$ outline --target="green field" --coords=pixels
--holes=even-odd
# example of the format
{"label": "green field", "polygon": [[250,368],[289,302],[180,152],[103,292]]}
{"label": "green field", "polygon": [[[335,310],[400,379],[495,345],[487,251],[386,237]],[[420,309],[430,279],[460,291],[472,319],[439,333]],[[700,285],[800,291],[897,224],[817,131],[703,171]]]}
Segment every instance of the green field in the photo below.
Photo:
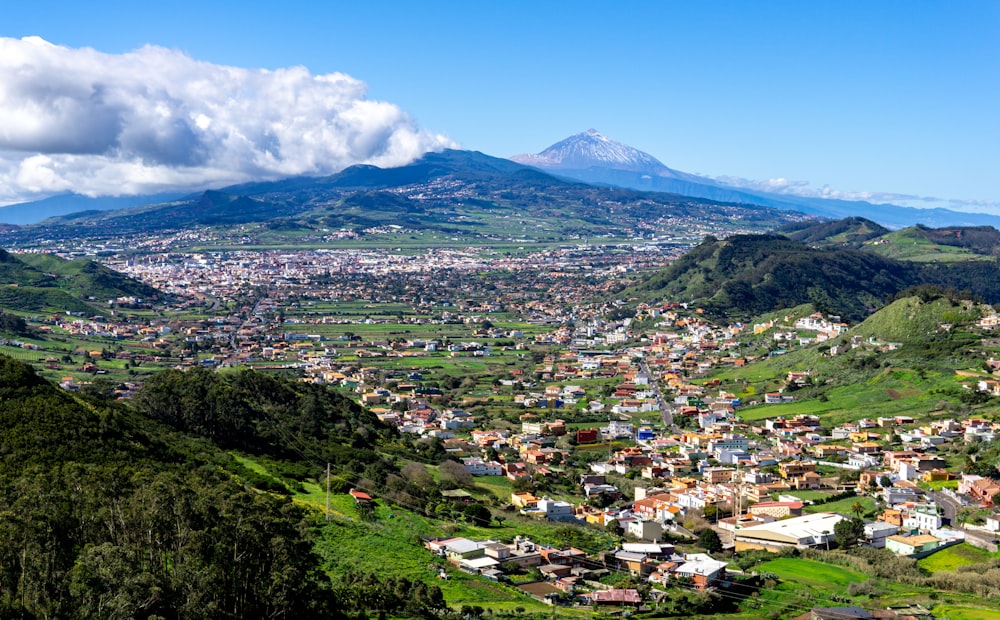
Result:
{"label": "green field", "polygon": [[891,258],[916,262],[943,262],[977,260],[991,260],[991,257],[976,253],[967,248],[935,243],[912,228],[907,228],[902,230],[891,232],[880,238],[878,243],[871,241],[866,243],[867,249],[876,254]]}
{"label": "green field", "polygon": [[812,560],[797,558],[780,558],[760,564],[759,570],[774,573],[784,582],[791,582],[812,588],[819,588],[828,593],[844,593],[851,583],[864,581],[868,578],[861,573],[848,568],[835,566]]}
{"label": "green field", "polygon": [[860,503],[863,508],[863,514],[875,513],[876,507],[876,503],[871,497],[851,497],[827,503],[807,506],[802,510],[806,513],[829,512],[839,513],[848,516],[854,516],[853,508],[856,503]]}
{"label": "green field", "polygon": [[1000,609],[992,608],[978,608],[965,606],[947,605],[939,605],[933,609],[933,617],[945,620],[1000,620]]}
{"label": "green field", "polygon": [[[814,490],[805,489],[801,490],[795,490],[787,493],[804,501],[810,501],[823,500],[835,493],[834,491],[822,490]],[[779,494],[775,493],[772,498],[776,500]]]}
{"label": "green field", "polygon": [[[739,417],[747,422],[782,416],[788,417],[803,414],[820,415],[831,425],[867,417],[890,417],[903,414],[918,417],[939,409],[943,401],[948,402],[937,390],[959,387],[960,382],[952,373],[926,372],[920,373],[904,368],[886,368],[875,376],[861,383],[836,387],[825,391],[823,399],[813,398],[804,393],[794,402],[785,404],[763,405],[738,410]],[[786,371],[772,375],[763,374],[766,369],[756,369],[756,380],[765,384],[757,389],[757,393],[773,389],[766,384],[769,380],[774,381]]]}
{"label": "green field", "polygon": [[935,490],[950,489],[954,490],[958,488],[959,480],[955,479],[955,480],[924,482],[920,483],[921,488],[925,488],[931,490]]}
{"label": "green field", "polygon": [[994,557],[1000,557],[1000,553],[992,553],[965,543],[944,549],[918,561],[919,566],[931,572],[952,571],[961,566],[986,562]]}
{"label": "green field", "polygon": [[867,577],[857,571],[816,561],[799,558],[779,558],[762,563],[755,569],[763,573],[773,573],[780,579],[779,583],[773,588],[761,590],[758,598],[744,603],[744,608],[765,613],[770,617],[787,617],[800,615],[815,607],[841,606],[843,598],[837,599],[832,597],[845,597],[850,584],[866,581]]}

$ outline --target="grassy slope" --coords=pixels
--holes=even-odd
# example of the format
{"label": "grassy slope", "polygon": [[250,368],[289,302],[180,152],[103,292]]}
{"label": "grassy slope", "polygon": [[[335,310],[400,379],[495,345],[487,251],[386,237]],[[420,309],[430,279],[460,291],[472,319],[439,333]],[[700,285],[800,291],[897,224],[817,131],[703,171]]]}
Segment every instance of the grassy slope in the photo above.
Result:
{"label": "grassy slope", "polygon": [[974,547],[966,543],[942,550],[918,561],[919,566],[931,572],[950,571],[962,566],[985,562],[994,557],[1000,557],[1000,553],[991,553],[985,550]]}
{"label": "grassy slope", "polygon": [[945,324],[957,325],[972,322],[981,316],[985,308],[969,303],[953,304],[945,299],[938,299],[925,303],[914,297],[908,297],[894,302],[871,316],[850,332],[865,337],[874,337],[882,341],[896,341],[908,344],[922,343],[929,339],[944,337],[947,333],[940,325]]}
{"label": "grassy slope", "polygon": [[779,558],[760,565],[759,570],[776,573],[782,581],[792,581],[799,584],[812,587],[821,588],[832,594],[837,593],[843,594],[850,583],[863,581],[867,578],[863,574],[847,568],[825,564],[817,561],[798,558]]}
{"label": "grassy slope", "polygon": [[[353,500],[348,494],[332,494],[330,504],[330,521],[321,527],[317,549],[325,563],[324,568],[332,578],[350,572],[385,574],[388,570],[394,575],[438,585],[450,606],[479,605],[498,610],[513,611],[518,607],[537,613],[551,611],[550,607],[528,597],[512,587],[465,574],[429,553],[420,543],[420,538],[462,536],[480,539],[509,540],[521,533],[541,543],[558,544],[561,529],[567,526],[525,519],[507,514],[503,526],[478,527],[463,523],[449,523],[425,517],[403,507],[387,505],[378,499],[374,520],[364,520],[356,509]],[[319,517],[325,509],[326,495],[322,486],[315,481],[306,481],[294,496],[294,502],[313,508]],[[262,463],[245,455],[233,454],[234,458],[243,466],[266,478],[278,479]],[[438,580],[438,568],[446,568],[449,580]],[[589,616],[588,612],[566,609],[567,614]]]}
{"label": "grassy slope", "polygon": [[987,608],[977,608],[964,606],[948,605],[941,605],[934,608],[933,613],[934,617],[949,620],[1000,620],[1000,610]]}
{"label": "grassy slope", "polygon": [[780,558],[759,564],[757,571],[773,573],[779,577],[779,584],[771,589],[761,591],[757,604],[760,612],[767,613],[771,618],[773,613],[783,617],[796,616],[814,607],[840,606],[844,604],[832,598],[846,596],[848,587],[852,583],[866,581],[866,576],[850,569],[799,558]]}
{"label": "grassy slope", "polygon": [[156,290],[151,287],[93,261],[85,259],[67,260],[48,254],[24,254],[19,257],[24,263],[42,272],[58,276],[51,284],[65,290],[72,295],[83,298],[93,297],[102,301],[128,295],[144,297],[155,294]]}
{"label": "grassy slope", "polygon": [[0,306],[13,310],[30,313],[39,312],[82,312],[89,315],[96,312],[96,308],[76,298],[68,292],[58,288],[25,286],[0,286]]}
{"label": "grassy slope", "polygon": [[[924,303],[915,298],[906,298],[893,303],[850,330],[847,335],[825,345],[847,342],[847,338],[858,335],[865,343],[870,339],[904,344],[902,348],[888,353],[876,353],[866,349],[850,350],[835,357],[825,355],[818,345],[809,347],[740,368],[728,368],[716,374],[730,390],[745,398],[782,388],[788,371],[810,371],[817,387],[792,393],[796,401],[789,404],[750,407],[739,412],[742,419],[751,420],[808,413],[826,416],[833,422],[859,418],[905,414],[917,416],[933,412],[952,401],[939,391],[960,388],[964,380],[955,376],[955,370],[973,367],[980,361],[968,355],[967,348],[979,341],[958,327],[947,330],[942,325],[964,325],[977,318],[984,309],[970,304],[954,305],[944,298]],[[816,398],[822,392],[824,399]]]}
{"label": "grassy slope", "polygon": [[877,240],[866,243],[866,248],[875,253],[885,257],[916,262],[946,262],[964,260],[991,260],[991,258],[962,247],[939,244],[932,241],[915,228],[907,228],[891,232]]}
{"label": "grassy slope", "polygon": [[[979,599],[971,595],[951,592],[944,593],[920,586],[912,586],[883,579],[870,578],[852,569],[801,558],[781,558],[759,564],[756,570],[776,574],[781,580],[776,587],[761,593],[757,609],[771,617],[789,617],[798,615],[816,607],[833,607],[852,605],[873,608],[906,605],[916,603],[933,608],[934,617],[941,618],[979,620],[1000,620],[1000,614],[995,615],[995,602]],[[865,595],[851,596],[847,594],[850,584],[867,582],[878,595],[874,598]]]}

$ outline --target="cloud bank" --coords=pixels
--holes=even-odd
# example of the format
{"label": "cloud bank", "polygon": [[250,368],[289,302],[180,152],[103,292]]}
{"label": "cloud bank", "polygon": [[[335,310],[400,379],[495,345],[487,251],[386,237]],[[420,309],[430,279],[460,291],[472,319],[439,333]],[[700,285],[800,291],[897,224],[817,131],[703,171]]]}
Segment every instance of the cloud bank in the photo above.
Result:
{"label": "cloud bank", "polygon": [[402,165],[429,151],[456,146],[445,137],[421,129],[396,105],[367,99],[365,84],[345,74],[312,75],[305,67],[265,70],[222,66],[196,60],[178,51],[152,46],[119,55],[53,45],[35,36],[22,39],[0,38],[0,205],[68,191],[91,196],[132,194],[191,189],[292,176],[331,174],[359,162],[386,167]]}
{"label": "cloud bank", "polygon": [[946,208],[955,210],[995,214],[1000,207],[1000,203],[988,200],[971,200],[949,199],[900,193],[838,190],[826,185],[819,187],[812,187],[809,181],[790,180],[783,178],[776,178],[764,180],[754,180],[731,176],[719,176],[713,178],[722,184],[738,188],[802,197],[831,199],[851,201],[864,201],[872,203],[887,203],[920,208]]}

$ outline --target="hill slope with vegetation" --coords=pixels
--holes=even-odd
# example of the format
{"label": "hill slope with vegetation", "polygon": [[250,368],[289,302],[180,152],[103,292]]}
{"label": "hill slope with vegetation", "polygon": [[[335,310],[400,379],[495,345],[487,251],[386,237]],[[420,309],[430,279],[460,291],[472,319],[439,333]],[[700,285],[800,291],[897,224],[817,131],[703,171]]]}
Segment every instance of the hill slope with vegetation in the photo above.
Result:
{"label": "hill slope with vegetation", "polygon": [[710,237],[669,267],[634,289],[636,294],[699,304],[714,316],[749,317],[773,310],[811,303],[820,311],[836,314],[856,322],[881,305],[886,298],[910,286],[919,279],[913,266],[855,250],[843,249],[814,249],[779,235],[738,235],[725,240]]}
{"label": "hill slope with vegetation", "polygon": [[15,311],[28,312],[46,311],[95,313],[98,308],[92,304],[105,302],[121,297],[149,298],[160,294],[156,289],[88,259],[67,260],[50,254],[27,254],[15,255],[0,249],[0,307]]}
{"label": "hill slope with vegetation", "polygon": [[890,258],[918,262],[991,261],[995,259],[1000,249],[1000,232],[991,227],[957,227],[933,229],[921,226],[916,226],[890,232],[868,241],[865,248],[872,252]]}
{"label": "hill slope with vegetation", "polygon": [[317,178],[302,177],[234,186],[166,203],[115,211],[94,211],[53,218],[11,234],[13,240],[22,240],[44,229],[46,234],[69,238],[116,231],[125,234],[186,227],[259,223],[267,229],[317,233],[336,227],[357,230],[382,226],[398,226],[413,230],[494,235],[499,232],[531,237],[591,236],[597,234],[630,235],[663,218],[679,219],[706,225],[766,229],[803,216],[748,204],[723,203],[671,194],[595,186],[556,177],[528,166],[470,151],[447,150],[428,154],[406,166],[384,169],[367,165],[352,166],[332,176]]}
{"label": "hill slope with vegetation", "polygon": [[1000,302],[1000,273],[994,261],[984,261],[920,264],[882,257],[870,252],[848,248],[814,248],[780,235],[737,235],[724,240],[709,237],[673,264],[626,292],[624,296],[647,300],[668,300],[701,305],[710,316],[745,319],[772,311],[810,303],[819,311],[840,316],[852,322],[860,321],[886,303],[888,299],[911,287],[927,284],[964,290],[991,303]]}
{"label": "hill slope with vegetation", "polygon": [[839,220],[815,222],[811,220],[790,223],[774,231],[796,241],[811,245],[824,246],[842,246],[860,248],[865,242],[883,236],[891,231],[871,220],[859,217],[850,217]]}
{"label": "hill slope with vegetation", "polygon": [[[965,386],[977,376],[989,377],[983,366],[990,355],[995,355],[990,333],[976,326],[977,319],[992,312],[992,308],[938,287],[922,286],[907,292],[838,337],[770,357],[767,352],[774,347],[770,332],[747,337],[742,349],[748,354],[760,356],[759,360],[742,368],[722,369],[710,377],[720,379],[720,387],[741,396],[745,402],[759,402],[765,392],[782,391],[793,398],[793,403],[748,408],[740,415],[752,420],[783,415],[818,414],[831,424],[860,418],[907,414],[918,418],[930,414],[957,416],[967,415],[975,409],[975,415],[993,415],[1000,407],[996,400]],[[788,382],[788,372],[809,373],[806,384]],[[784,324],[774,329],[788,329]]]}
{"label": "hill slope with vegetation", "polygon": [[320,571],[309,532],[310,515],[283,497],[252,491],[218,468],[216,450],[119,405],[74,397],[39,378],[29,366],[0,356],[0,420],[4,428],[0,481],[0,616],[34,618],[106,617],[111,618],[303,617],[340,616],[330,581]]}

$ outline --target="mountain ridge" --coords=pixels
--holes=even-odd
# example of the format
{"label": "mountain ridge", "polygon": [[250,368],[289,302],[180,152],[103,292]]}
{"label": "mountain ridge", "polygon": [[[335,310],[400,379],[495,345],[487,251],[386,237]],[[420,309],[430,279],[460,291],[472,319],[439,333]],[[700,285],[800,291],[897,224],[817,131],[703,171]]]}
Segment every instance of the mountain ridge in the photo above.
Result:
{"label": "mountain ridge", "polygon": [[853,247],[813,247],[778,234],[736,235],[723,240],[709,237],[674,263],[625,292],[622,296],[643,299],[660,299],[697,304],[712,316],[748,319],[771,311],[811,303],[820,311],[841,316],[851,321],[860,321],[903,291],[924,285],[963,290],[990,303],[1000,302],[1000,285],[995,260],[966,261],[946,263],[920,263],[898,260]]}
{"label": "mountain ridge", "polygon": [[[552,175],[539,169],[473,151],[447,150],[428,154],[409,165],[393,168],[355,165],[329,177],[302,177],[232,186],[165,203],[117,211],[102,211],[51,218],[39,224],[51,232],[60,227],[66,235],[106,234],[110,230],[133,233],[189,227],[264,222],[318,230],[334,228],[364,229],[386,225],[448,233],[462,232],[479,235],[479,231],[503,229],[512,238],[531,228],[557,239],[601,235],[634,237],[647,234],[651,223],[669,232],[677,228],[665,221],[677,217],[714,229],[743,227],[765,229],[802,216],[755,205],[736,205],[670,194],[646,192],[616,187],[600,187]],[[30,236],[31,229],[23,230],[20,237]],[[524,217],[545,222],[526,222]]]}
{"label": "mountain ridge", "polygon": [[[274,192],[315,194],[317,187],[332,191],[364,187],[370,190],[419,183],[423,179],[450,174],[471,183],[473,177],[497,179],[505,175],[548,185],[556,181],[602,187],[682,196],[689,200],[705,200],[745,207],[764,207],[835,219],[863,215],[893,229],[919,224],[936,227],[985,225],[1000,227],[1000,216],[943,209],[920,209],[889,204],[807,197],[765,192],[725,184],[710,178],[687,173],[668,167],[652,155],[606,137],[594,129],[564,139],[535,155],[519,155],[508,159],[494,158],[477,151],[448,149],[428,153],[407,165],[387,168],[358,164],[326,177],[292,177],[270,181],[256,181],[207,190],[229,194],[254,194]],[[204,192],[190,194],[161,194],[142,196],[88,198],[70,194],[0,208],[0,221],[18,225],[36,224],[48,218],[61,217],[71,220],[98,219],[101,213],[158,206],[169,203],[187,203]],[[188,224],[212,224],[213,218],[191,211],[185,216]],[[272,203],[262,207],[264,211],[275,211],[276,205]],[[221,219],[239,220],[241,216],[220,215]],[[282,207],[286,211],[295,206],[287,201]],[[252,211],[260,205],[250,204]]]}
{"label": "mountain ridge", "polygon": [[[726,184],[710,178],[686,173],[667,167],[652,155],[610,139],[594,130],[588,130],[560,141],[534,155],[516,155],[510,159],[567,177],[590,183],[626,187],[643,191],[660,191],[719,201],[760,205],[837,219],[852,216],[864,216],[886,226],[897,228],[920,224],[931,226],[966,226],[985,225],[1000,226],[1000,216],[941,209],[921,209],[890,204],[808,197],[760,191]],[[640,167],[629,162],[648,162]],[[617,157],[621,153],[628,153],[628,157]],[[582,157],[589,152],[591,157]]]}

